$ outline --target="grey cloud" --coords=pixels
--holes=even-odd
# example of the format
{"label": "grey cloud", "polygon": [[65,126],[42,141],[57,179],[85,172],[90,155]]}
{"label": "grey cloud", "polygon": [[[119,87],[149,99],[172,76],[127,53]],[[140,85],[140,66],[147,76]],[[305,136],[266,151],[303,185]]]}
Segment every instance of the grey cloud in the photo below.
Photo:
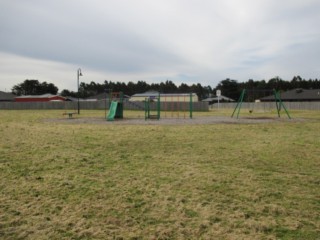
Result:
{"label": "grey cloud", "polygon": [[71,0],[67,1],[13,0],[3,0],[0,4],[0,52],[41,60],[52,61],[69,66],[80,66],[120,78],[127,76],[128,81],[139,77],[147,77],[151,80],[167,77],[173,80],[190,82],[199,81],[214,84],[226,77],[234,76],[240,80],[246,80],[255,76],[259,78],[282,74],[291,77],[299,71],[318,78],[319,70],[312,68],[319,52],[320,32],[318,28],[320,4],[317,0],[295,1],[283,0],[285,1],[265,0],[258,1],[248,0],[242,1],[230,0],[221,2],[205,0],[200,2],[196,1],[169,0],[159,1],[138,0],[104,1],[100,0],[84,1]]}

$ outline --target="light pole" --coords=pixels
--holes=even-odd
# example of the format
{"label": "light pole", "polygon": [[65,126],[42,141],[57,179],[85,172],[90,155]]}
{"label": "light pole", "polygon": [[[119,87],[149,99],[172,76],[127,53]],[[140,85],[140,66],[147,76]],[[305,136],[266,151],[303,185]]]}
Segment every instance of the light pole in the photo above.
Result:
{"label": "light pole", "polygon": [[79,77],[82,76],[83,76],[80,67],[77,71],[77,80],[78,94],[78,114],[80,114],[80,108],[79,93]]}

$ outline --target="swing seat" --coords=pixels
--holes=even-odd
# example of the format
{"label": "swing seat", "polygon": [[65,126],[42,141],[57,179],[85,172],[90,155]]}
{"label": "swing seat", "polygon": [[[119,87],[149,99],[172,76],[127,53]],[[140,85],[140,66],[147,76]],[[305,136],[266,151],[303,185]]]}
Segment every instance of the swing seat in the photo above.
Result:
{"label": "swing seat", "polygon": [[64,112],[63,115],[68,115],[69,119],[73,118],[73,114],[78,114],[75,112]]}

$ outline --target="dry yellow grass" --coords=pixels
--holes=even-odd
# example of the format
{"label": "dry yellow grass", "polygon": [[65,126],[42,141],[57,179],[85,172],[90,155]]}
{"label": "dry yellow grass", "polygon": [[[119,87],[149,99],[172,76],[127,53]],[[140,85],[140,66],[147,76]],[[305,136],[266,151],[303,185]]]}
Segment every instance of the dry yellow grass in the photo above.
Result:
{"label": "dry yellow grass", "polygon": [[[320,232],[320,203],[319,186],[320,182],[319,141],[320,120],[318,112],[293,112],[294,117],[305,117],[307,121],[254,124],[168,125],[118,125],[72,124],[61,122],[48,122],[43,119],[63,117],[60,111],[0,111],[0,131],[1,135],[0,150],[0,238],[5,239],[318,239]],[[103,111],[83,111],[79,117],[103,116]],[[196,113],[196,116],[215,115],[230,115],[230,111],[214,111],[206,113]],[[129,112],[129,116],[135,116],[137,112]]]}

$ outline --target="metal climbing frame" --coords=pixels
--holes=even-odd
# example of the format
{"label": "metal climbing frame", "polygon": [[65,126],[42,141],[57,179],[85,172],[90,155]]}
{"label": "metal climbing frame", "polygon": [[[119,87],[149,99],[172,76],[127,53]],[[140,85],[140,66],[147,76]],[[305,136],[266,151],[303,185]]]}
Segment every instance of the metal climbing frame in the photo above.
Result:
{"label": "metal climbing frame", "polygon": [[[151,97],[145,98],[145,120],[150,119],[155,119],[159,120],[160,116],[161,110],[164,111],[164,115],[166,118],[167,104],[166,97],[165,95],[165,100],[161,108],[161,97],[160,92],[157,97]],[[185,116],[188,110],[189,112],[189,116],[191,120],[193,116],[193,95],[191,92],[188,98],[188,96],[183,96],[184,102],[183,100],[183,105],[179,104],[179,100],[177,105],[177,111],[179,117],[179,111],[180,109],[184,113],[184,117],[187,117]],[[172,115],[173,115],[174,109],[174,105],[171,110]],[[189,98],[189,110],[188,107],[188,100]],[[155,106],[151,103],[156,103],[156,105]],[[171,95],[171,99],[173,98]]]}
{"label": "metal climbing frame", "polygon": [[[158,97],[152,98],[149,97],[145,99],[145,120],[150,119],[155,119],[159,120],[160,118],[160,93],[159,93]],[[156,101],[156,113],[153,112],[151,108],[151,103]]]}

